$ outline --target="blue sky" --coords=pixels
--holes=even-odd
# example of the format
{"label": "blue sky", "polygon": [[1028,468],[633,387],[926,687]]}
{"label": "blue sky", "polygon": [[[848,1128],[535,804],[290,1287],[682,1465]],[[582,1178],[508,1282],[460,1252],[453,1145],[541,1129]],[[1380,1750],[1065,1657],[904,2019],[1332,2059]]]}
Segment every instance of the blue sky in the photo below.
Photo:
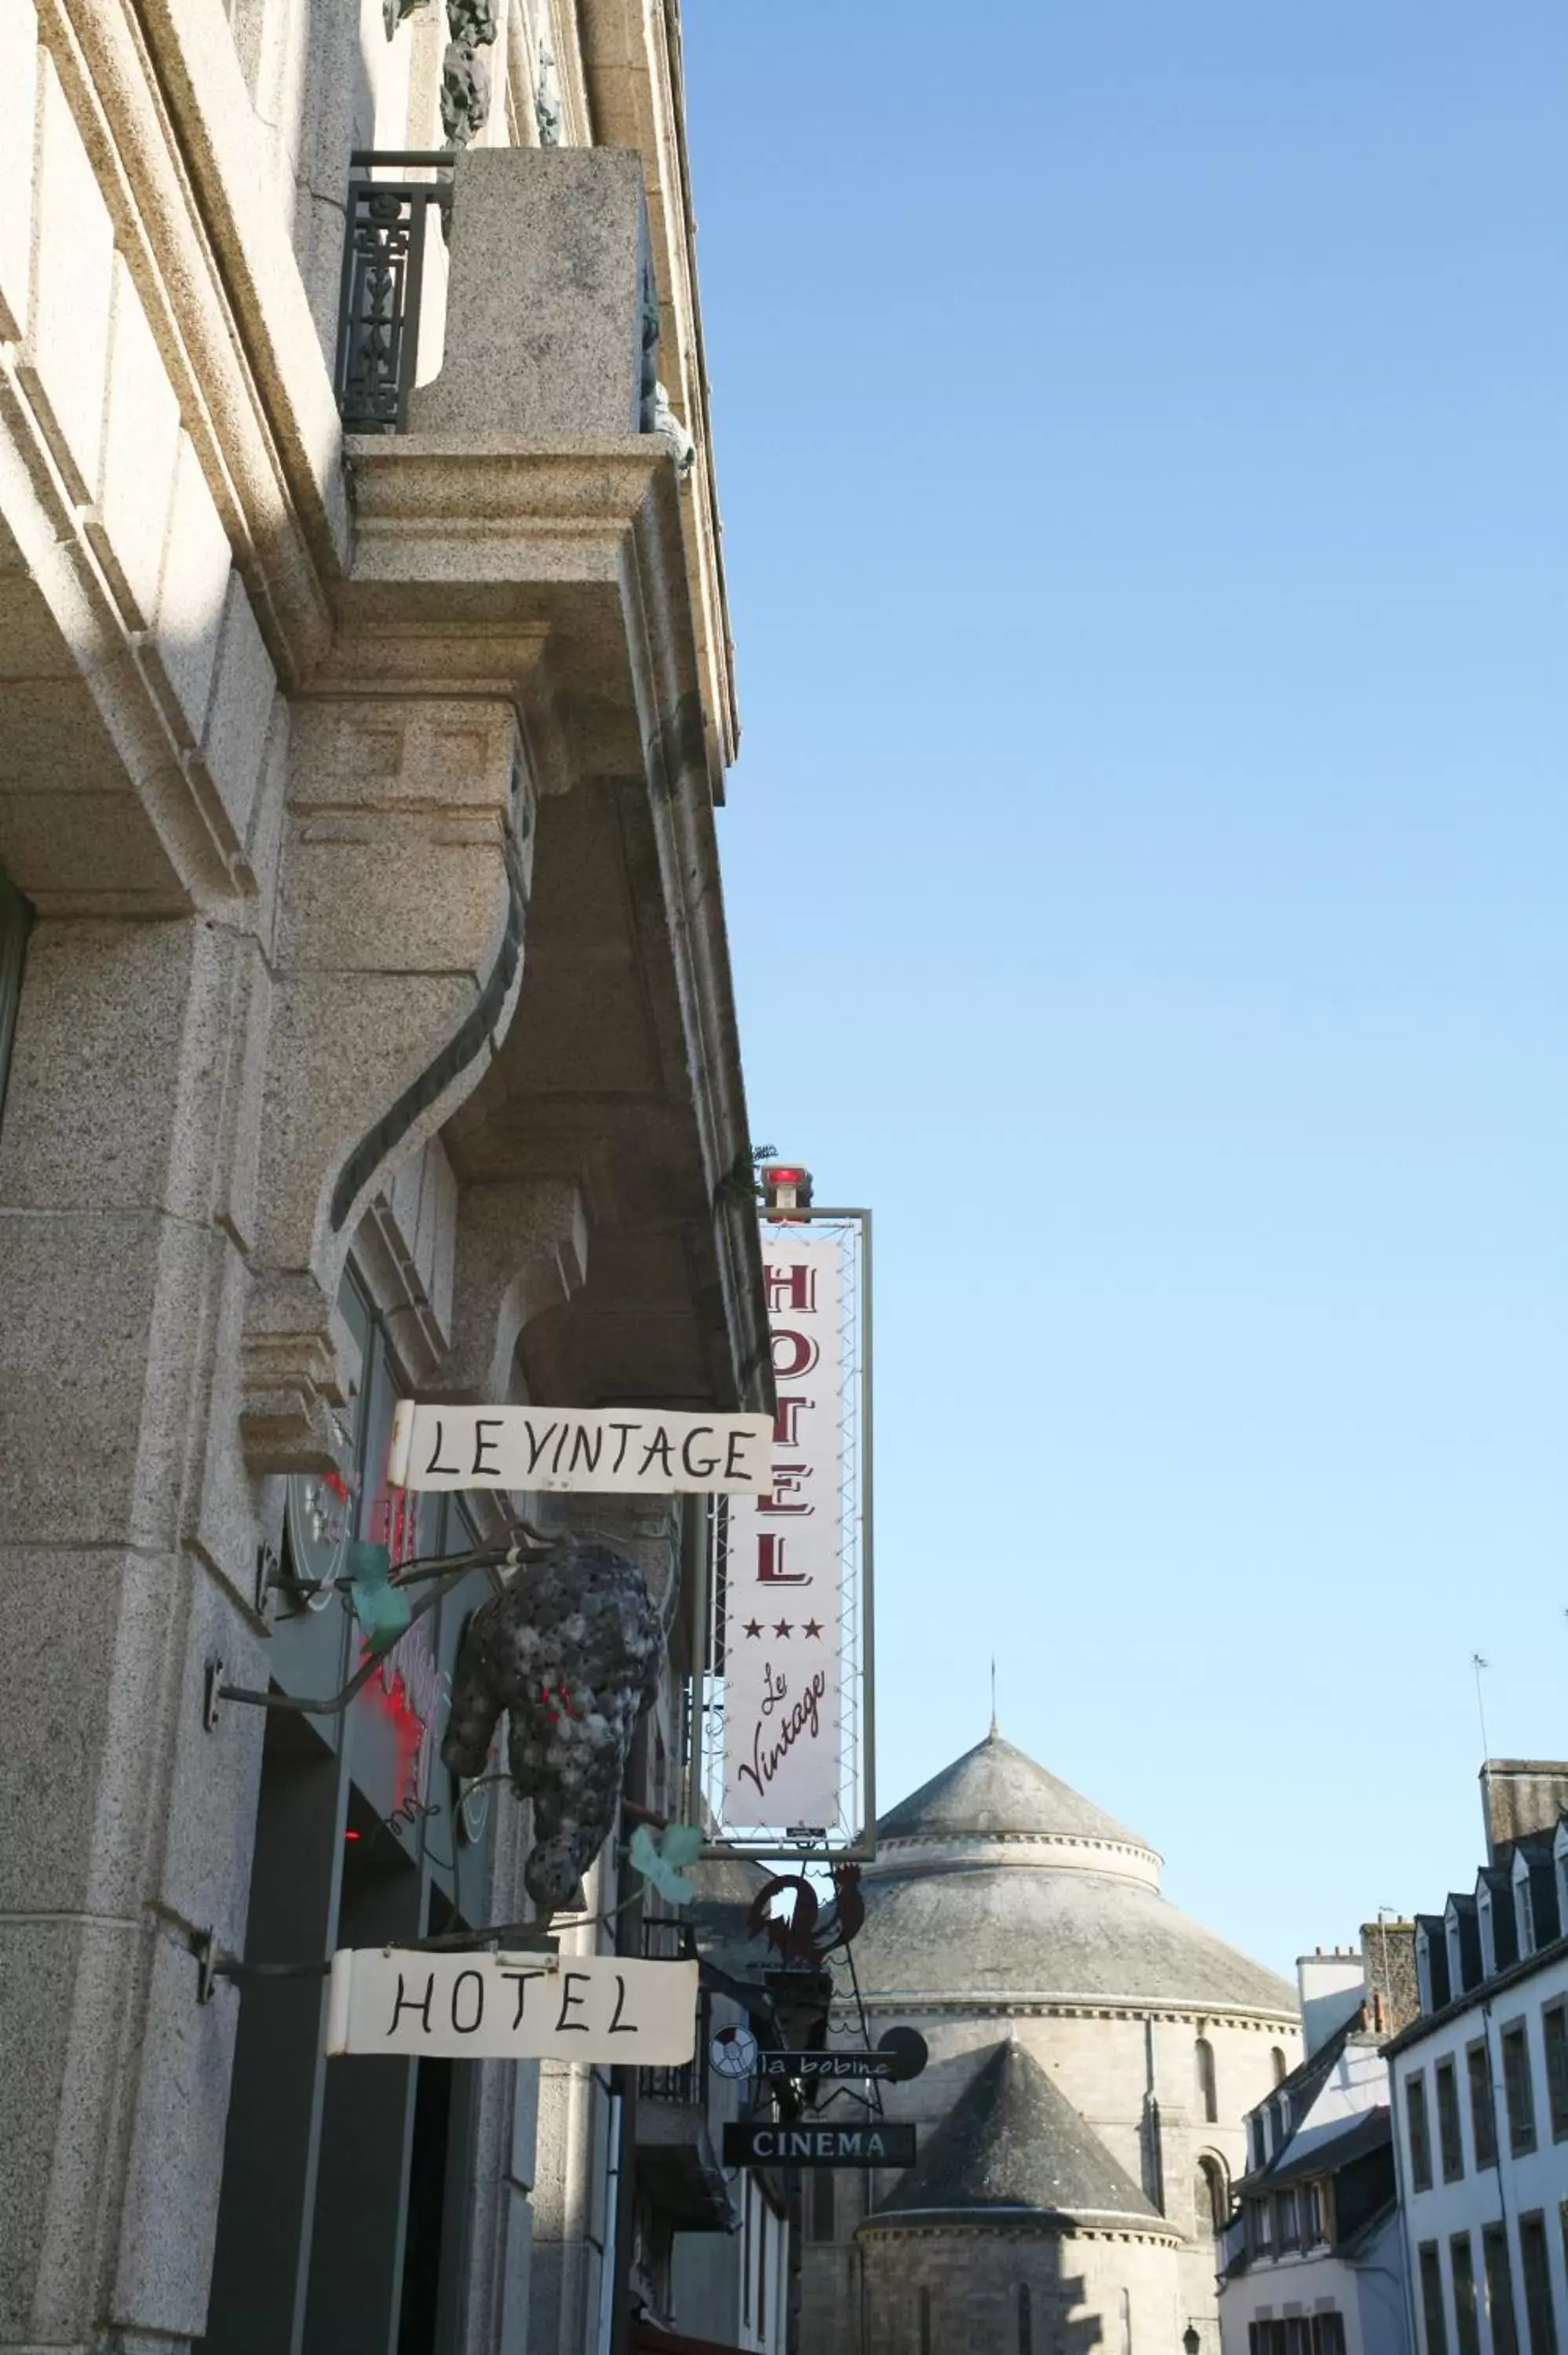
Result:
{"label": "blue sky", "polygon": [[888,1802],[984,1733],[994,1649],[1004,1731],[1160,1848],[1174,1899],[1271,1963],[1348,1936],[1381,1905],[1432,1908],[1478,1863],[1477,1650],[1494,1754],[1568,1755],[1568,15],[1552,0],[685,0],[687,68],[699,247],[745,738],[722,826],[754,1133],[817,1169],[820,1199],[869,1201],[878,1213],[880,1781]]}

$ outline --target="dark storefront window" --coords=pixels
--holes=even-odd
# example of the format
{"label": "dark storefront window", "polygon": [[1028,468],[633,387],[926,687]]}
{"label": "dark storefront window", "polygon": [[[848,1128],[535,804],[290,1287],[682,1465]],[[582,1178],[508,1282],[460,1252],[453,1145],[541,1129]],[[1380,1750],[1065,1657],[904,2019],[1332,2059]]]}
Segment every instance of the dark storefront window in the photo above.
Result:
{"label": "dark storefront window", "polygon": [[1436,2063],[1436,2077],[1440,2158],[1444,2182],[1452,2182],[1462,2179],[1464,2172],[1463,2147],[1456,2067],[1453,2058],[1443,2058]]}
{"label": "dark storefront window", "polygon": [[1493,2355],[1518,2355],[1518,2340],[1512,2287],[1511,2266],[1506,2226],[1488,2226],[1483,2232],[1483,2260],[1488,2312],[1491,2333]]}
{"label": "dark storefront window", "polygon": [[1405,2089],[1407,2130],[1413,2190],[1423,2190],[1430,2189],[1433,2181],[1427,2114],[1425,2071],[1416,2070],[1407,2081]]}
{"label": "dark storefront window", "polygon": [[1500,2036],[1505,2101],[1509,2122],[1510,2152],[1516,2157],[1534,2150],[1536,2139],[1533,2096],[1527,2026],[1522,2019],[1504,2026]]}
{"label": "dark storefront window", "polygon": [[1428,2243],[1419,2246],[1418,2257],[1421,2303],[1426,2355],[1448,2355],[1440,2256],[1436,2243]]}
{"label": "dark storefront window", "polygon": [[1468,2044],[1466,2055],[1469,2089],[1472,2135],[1477,2169],[1488,2168],[1496,2165],[1496,2142],[1491,2075],[1489,2049],[1484,2040]]}
{"label": "dark storefront window", "polygon": [[1530,2343],[1530,2355],[1557,2355],[1557,2335],[1553,2311],[1546,2231],[1543,2214],[1540,2211],[1520,2216],[1519,2230],[1526,2314]]}
{"label": "dark storefront window", "polygon": [[1480,2355],[1478,2301],[1471,2239],[1468,2232],[1454,2235],[1450,2243],[1450,2257],[1455,2305],[1457,2355]]}
{"label": "dark storefront window", "polygon": [[[476,2071],[469,2062],[321,2058],[323,1978],[243,1982],[206,2355],[270,2355],[297,2344],[304,2355],[449,2355],[457,2348],[456,2252],[470,2199],[466,2178]],[[490,1590],[482,1572],[471,1573],[411,1626],[341,1718],[268,1717],[244,1959],[278,1963],[325,1958],[337,1946],[382,1945],[485,1921],[490,1791],[457,1791],[437,1755],[452,1666],[465,1620]],[[316,1582],[344,1575],[353,1540],[387,1545],[395,1560],[466,1551],[473,1541],[456,1497],[389,1496],[382,1476],[398,1384],[382,1327],[352,1284],[339,1303],[364,1360],[358,1396],[344,1419],[345,1476],[291,1481],[285,1531],[285,1576]],[[303,1696],[334,1693],[366,1657],[366,1641],[343,1593],[283,1590],[273,1620],[267,1664],[273,1685]]]}

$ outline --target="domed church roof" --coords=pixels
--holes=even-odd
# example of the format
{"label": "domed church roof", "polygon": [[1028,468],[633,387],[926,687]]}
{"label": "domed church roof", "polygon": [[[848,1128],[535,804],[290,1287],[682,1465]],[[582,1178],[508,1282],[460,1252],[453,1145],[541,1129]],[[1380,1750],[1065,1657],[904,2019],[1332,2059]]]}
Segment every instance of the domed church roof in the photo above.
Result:
{"label": "domed church roof", "polygon": [[988,1737],[926,1783],[878,1822],[878,1843],[940,1839],[968,1833],[1003,1838],[1044,1837],[1101,1840],[1147,1850],[1146,1844],[1094,1804],[1050,1774],[993,1729]]}
{"label": "domed church roof", "polygon": [[866,1923],[854,1942],[858,1973],[865,2000],[884,2011],[917,2008],[923,2000],[979,2005],[1112,2001],[1154,2010],[1236,2012],[1285,2024],[1298,2017],[1296,1991],[1287,1982],[1189,1919],[1160,1894],[1160,1857],[1136,1836],[1047,1772],[996,1731],[882,1819],[875,1861],[863,1870]]}
{"label": "domed church roof", "polygon": [[911,2168],[861,2229],[941,2216],[953,2223],[1044,2222],[1170,2232],[1170,2227],[1051,2079],[1021,2044],[999,2042]]}

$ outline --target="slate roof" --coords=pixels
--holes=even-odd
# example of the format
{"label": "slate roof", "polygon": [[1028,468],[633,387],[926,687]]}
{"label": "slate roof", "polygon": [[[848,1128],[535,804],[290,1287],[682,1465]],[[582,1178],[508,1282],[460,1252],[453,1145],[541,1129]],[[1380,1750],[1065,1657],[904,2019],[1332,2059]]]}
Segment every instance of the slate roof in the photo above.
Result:
{"label": "slate roof", "polygon": [[1051,1836],[1099,1839],[1147,1849],[1146,1843],[993,1730],[987,1738],[929,1780],[878,1821],[878,1840],[939,1840],[958,1833],[995,1837]]}
{"label": "slate roof", "polygon": [[881,1819],[878,1858],[863,1872],[866,1923],[854,1945],[860,1983],[866,2000],[893,2009],[919,1998],[1117,2000],[1144,2006],[1241,2011],[1288,2022],[1299,2013],[1295,1987],[1185,1916],[1159,1894],[1159,1857],[1144,1842],[994,1732]]}
{"label": "slate roof", "polygon": [[980,2222],[998,2220],[1171,2230],[1147,2198],[1023,2046],[1012,2041],[999,2043],[891,2194],[864,2222],[863,2231],[922,2215]]}
{"label": "slate roof", "polygon": [[1238,2010],[1288,2023],[1299,2014],[1297,1994],[1289,1983],[1200,1926],[1150,1888],[1109,1873],[967,1863],[959,1859],[904,1875],[865,1876],[866,1923],[854,1945],[860,1983],[865,2000],[889,2008],[920,1997],[1062,2000],[1075,1998],[1192,2009]]}

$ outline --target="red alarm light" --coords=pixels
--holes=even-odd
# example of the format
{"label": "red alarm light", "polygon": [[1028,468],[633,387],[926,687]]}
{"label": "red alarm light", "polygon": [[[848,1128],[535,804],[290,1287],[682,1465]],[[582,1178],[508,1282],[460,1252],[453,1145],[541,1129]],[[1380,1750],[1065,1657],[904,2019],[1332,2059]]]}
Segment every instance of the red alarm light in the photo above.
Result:
{"label": "red alarm light", "polygon": [[801,1165],[771,1162],[764,1165],[761,1174],[763,1188],[765,1214],[773,1217],[787,1217],[792,1212],[804,1211],[811,1207],[813,1188],[810,1171]]}

